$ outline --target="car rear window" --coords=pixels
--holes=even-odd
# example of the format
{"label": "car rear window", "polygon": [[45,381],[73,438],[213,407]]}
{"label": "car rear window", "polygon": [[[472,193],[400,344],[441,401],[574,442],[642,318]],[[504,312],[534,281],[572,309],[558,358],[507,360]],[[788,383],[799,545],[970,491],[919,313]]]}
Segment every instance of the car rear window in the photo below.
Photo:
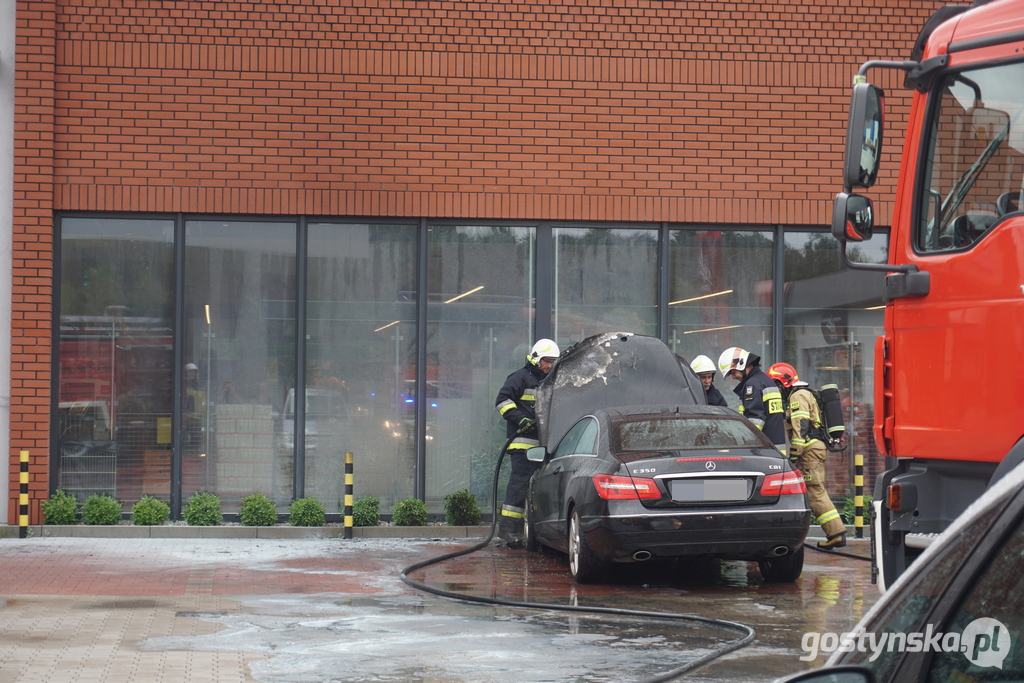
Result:
{"label": "car rear window", "polygon": [[748,423],[740,419],[731,419],[722,417],[669,415],[671,416],[623,420],[613,425],[612,432],[613,447],[618,453],[657,452],[684,450],[735,448],[760,448],[769,446],[759,432]]}

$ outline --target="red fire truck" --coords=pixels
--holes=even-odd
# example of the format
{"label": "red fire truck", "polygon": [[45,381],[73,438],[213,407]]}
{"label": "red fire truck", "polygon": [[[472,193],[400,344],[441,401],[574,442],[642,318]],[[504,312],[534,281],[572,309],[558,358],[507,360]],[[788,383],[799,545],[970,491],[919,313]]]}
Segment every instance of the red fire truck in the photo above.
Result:
{"label": "red fire truck", "polygon": [[[840,257],[851,268],[885,270],[884,336],[877,338],[875,353],[875,442],[886,457],[886,471],[875,480],[872,528],[875,575],[883,591],[933,539],[993,481],[1024,458],[1024,394],[1021,384],[1024,355],[1024,160],[1024,0],[999,0],[941,7],[925,25],[908,61],[869,61],[861,67],[853,89],[844,168],[844,191],[835,198],[832,232],[840,241]],[[853,193],[874,184],[882,151],[885,93],[866,79],[869,71],[898,69],[913,95],[896,190],[887,264],[850,263],[845,246],[872,236],[873,217],[871,199]]]}

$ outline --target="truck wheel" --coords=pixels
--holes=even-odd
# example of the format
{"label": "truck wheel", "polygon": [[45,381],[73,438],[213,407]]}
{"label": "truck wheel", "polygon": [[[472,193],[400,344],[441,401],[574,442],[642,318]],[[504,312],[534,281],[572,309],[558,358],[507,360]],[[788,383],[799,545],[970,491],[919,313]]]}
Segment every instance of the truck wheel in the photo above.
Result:
{"label": "truck wheel", "polygon": [[571,575],[579,583],[590,583],[602,572],[603,564],[596,555],[589,547],[582,532],[579,514],[575,508],[572,511],[568,531],[569,566]]}
{"label": "truck wheel", "polygon": [[802,544],[798,551],[776,558],[758,560],[759,569],[764,580],[771,583],[793,582],[801,575],[804,559],[804,548]]}

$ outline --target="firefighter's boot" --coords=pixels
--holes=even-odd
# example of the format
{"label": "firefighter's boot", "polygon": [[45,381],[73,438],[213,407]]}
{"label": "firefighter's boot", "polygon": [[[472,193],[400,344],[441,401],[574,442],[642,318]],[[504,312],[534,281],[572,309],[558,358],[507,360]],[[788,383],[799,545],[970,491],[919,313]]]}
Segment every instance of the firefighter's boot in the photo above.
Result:
{"label": "firefighter's boot", "polygon": [[821,541],[817,543],[817,548],[825,550],[832,550],[844,547],[846,546],[846,536],[845,532],[843,532],[830,537],[825,541]]}
{"label": "firefighter's boot", "polygon": [[523,534],[524,525],[523,520],[507,516],[502,516],[499,523],[498,532],[498,538],[505,546],[511,549],[515,549],[522,548],[524,543]]}

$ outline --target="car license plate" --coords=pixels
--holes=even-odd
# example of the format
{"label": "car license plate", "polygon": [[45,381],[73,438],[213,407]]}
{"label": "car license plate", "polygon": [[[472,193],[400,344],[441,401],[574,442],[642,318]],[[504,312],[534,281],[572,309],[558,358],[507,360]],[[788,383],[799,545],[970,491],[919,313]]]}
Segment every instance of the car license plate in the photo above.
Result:
{"label": "car license plate", "polygon": [[670,481],[670,489],[673,501],[680,502],[741,501],[749,499],[749,483],[747,479],[739,478],[702,478],[700,479],[679,479]]}

